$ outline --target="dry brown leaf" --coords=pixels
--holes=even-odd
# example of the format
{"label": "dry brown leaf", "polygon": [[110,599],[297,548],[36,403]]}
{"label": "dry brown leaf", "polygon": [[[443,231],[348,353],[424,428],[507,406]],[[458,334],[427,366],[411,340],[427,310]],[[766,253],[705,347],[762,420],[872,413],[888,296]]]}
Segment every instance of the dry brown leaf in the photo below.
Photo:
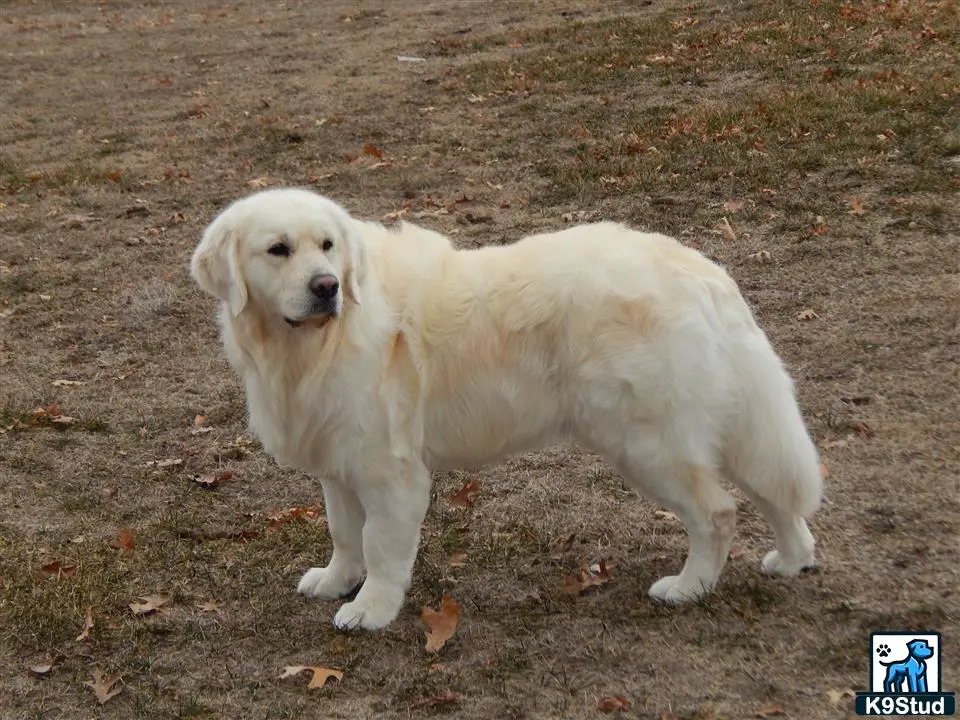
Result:
{"label": "dry brown leaf", "polygon": [[461,613],[461,605],[449,595],[444,594],[441,600],[441,609],[438,611],[426,606],[422,609],[421,618],[428,628],[426,632],[426,651],[432,653],[438,652],[453,635],[456,631],[460,621]]}
{"label": "dry brown leaf", "polygon": [[806,308],[798,313],[796,316],[796,320],[807,321],[812,320],[818,318],[819,316],[815,311],[809,308]]}
{"label": "dry brown leaf", "polygon": [[165,606],[172,601],[173,595],[169,593],[159,593],[147,596],[139,596],[140,602],[133,602],[128,605],[135,616],[144,615],[159,611],[166,612]]}
{"label": "dry brown leaf", "polygon": [[865,214],[866,210],[863,199],[859,197],[855,197],[849,201],[850,208],[847,212],[852,215],[857,215],[857,216]]}
{"label": "dry brown leaf", "polygon": [[756,712],[755,717],[764,718],[783,715],[784,711],[783,707],[780,703],[774,702],[769,702],[759,708]]}
{"label": "dry brown leaf", "polygon": [[53,664],[46,664],[42,665],[38,665],[32,666],[28,668],[28,672],[34,676],[41,677],[47,674],[52,670]]}
{"label": "dry brown leaf", "polygon": [[848,423],[848,427],[858,435],[869,438],[875,436],[875,430],[865,422],[857,420],[853,420]]}
{"label": "dry brown leaf", "polygon": [[266,177],[260,177],[247,181],[246,185],[251,188],[263,188],[268,185],[268,181]]}
{"label": "dry brown leaf", "polygon": [[220,606],[218,602],[214,600],[210,599],[196,603],[196,607],[202,612],[210,613],[219,612]]}
{"label": "dry brown leaf", "polygon": [[607,713],[618,711],[623,712],[629,710],[631,706],[630,701],[621,696],[604,697],[598,704],[597,709],[602,712]]}
{"label": "dry brown leaf", "polygon": [[90,637],[94,624],[92,613],[92,606],[88,606],[84,615],[84,625],[81,634],[76,637],[75,642],[82,642]]}
{"label": "dry brown leaf", "polygon": [[99,670],[92,671],[93,681],[84,681],[83,684],[92,688],[97,700],[98,704],[102,705],[120,693],[123,688],[112,689],[117,682],[123,676],[119,673],[110,677],[104,677]]}
{"label": "dry brown leaf", "polygon": [[746,202],[742,200],[728,200],[723,203],[723,208],[725,212],[733,213],[737,212],[743,208]]}
{"label": "dry brown leaf", "polygon": [[65,426],[75,424],[79,421],[76,418],[68,416],[62,415],[58,415],[53,417],[49,418],[49,422],[55,425],[61,426]]}
{"label": "dry brown leaf", "polygon": [[57,575],[57,577],[69,577],[75,574],[77,566],[64,564],[60,561],[52,561],[41,566],[41,570],[48,573]]}
{"label": "dry brown leaf", "polygon": [[383,152],[376,146],[372,144],[368,143],[362,147],[362,152],[366,154],[370,155],[378,160],[383,160]]}
{"label": "dry brown leaf", "polygon": [[605,584],[610,581],[611,577],[605,561],[601,560],[598,564],[588,566],[585,562],[581,565],[580,571],[575,575],[567,576],[564,580],[564,586],[563,591],[570,594],[581,594],[590,588]]}
{"label": "dry brown leaf", "polygon": [[192,476],[192,481],[198,485],[205,488],[212,488],[229,480],[233,477],[233,472],[228,470],[221,473],[195,476]]}
{"label": "dry brown leaf", "polygon": [[206,420],[206,415],[196,414],[193,423],[195,427],[201,426]]}
{"label": "dry brown leaf", "polygon": [[736,241],[737,237],[732,227],[726,217],[723,217],[718,225],[718,228],[727,240]]}
{"label": "dry brown leaf", "polygon": [[765,263],[770,261],[772,257],[769,251],[765,250],[761,250],[759,251],[748,255],[748,259],[754,262],[759,263]]}
{"label": "dry brown leaf", "polygon": [[456,697],[453,692],[448,690],[441,695],[425,698],[412,704],[410,707],[412,709],[428,707],[435,707],[443,705],[447,705],[456,702]]}
{"label": "dry brown leaf", "polygon": [[322,688],[330,678],[335,678],[339,683],[343,677],[343,671],[324,667],[314,666],[286,666],[278,679],[283,679],[296,676],[305,671],[310,671],[312,674],[311,679],[308,685],[308,689],[315,689]]}
{"label": "dry brown leaf", "polygon": [[854,698],[856,694],[854,690],[849,688],[845,688],[843,689],[832,689],[826,691],[826,695],[829,702],[833,705],[838,705],[842,701],[847,699]]}
{"label": "dry brown leaf", "polygon": [[473,506],[473,501],[472,496],[481,489],[479,482],[472,480],[464,484],[462,488],[450,498],[451,504],[467,507]]}
{"label": "dry brown leaf", "polygon": [[323,507],[319,505],[303,506],[274,511],[266,515],[267,521],[272,525],[276,525],[298,518],[302,518],[310,520],[320,517],[323,511]]}
{"label": "dry brown leaf", "polygon": [[123,550],[125,552],[129,552],[133,550],[135,546],[135,531],[130,528],[121,528],[119,531],[119,535],[118,539],[110,541],[109,546],[114,548]]}
{"label": "dry brown leaf", "polygon": [[663,520],[667,520],[677,522],[679,522],[679,518],[677,514],[669,511],[658,510],[653,513],[655,518]]}

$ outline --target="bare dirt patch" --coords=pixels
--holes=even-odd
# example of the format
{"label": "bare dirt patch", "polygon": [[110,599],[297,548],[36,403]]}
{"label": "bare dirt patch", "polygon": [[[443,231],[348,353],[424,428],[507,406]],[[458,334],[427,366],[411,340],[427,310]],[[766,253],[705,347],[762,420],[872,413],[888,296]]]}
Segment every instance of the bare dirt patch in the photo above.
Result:
{"label": "bare dirt patch", "polygon": [[[579,3],[553,1],[510,5],[486,3],[5,3],[0,31],[0,475],[0,717],[62,718],[412,717],[594,717],[603,706],[641,718],[741,718],[774,711],[802,719],[847,717],[853,704],[835,693],[865,687],[869,631],[934,628],[944,632],[946,689],[959,684],[957,571],[960,447],[958,218],[960,21],[951,3]],[[596,457],[560,447],[478,472],[439,475],[409,601],[396,625],[379,634],[338,634],[331,625],[335,605],[304,600],[293,593],[300,572],[329,555],[318,486],[308,478],[272,463],[245,435],[242,391],[219,353],[211,302],[190,283],[186,262],[204,226],[227,201],[265,185],[312,185],[366,218],[407,218],[451,234],[467,248],[581,220],[606,217],[677,235],[730,268],[794,374],[806,416],[831,472],[826,504],[813,523],[822,561],[821,572],[786,582],[763,578],[756,566],[772,540],[758,515],[744,502],[734,554],[716,593],[695,607],[666,610],[646,600],[647,586],[682,563],[687,541],[678,523],[624,489],[615,473]],[[461,627],[436,655],[425,652],[421,607],[438,607],[445,592],[461,603]],[[581,595],[564,591],[564,579],[601,559],[611,578]],[[284,668],[297,665],[343,670],[343,678],[309,690],[307,675],[278,679]],[[121,690],[98,709],[93,672]],[[450,500],[468,481],[480,484],[471,505]],[[160,597],[167,602],[136,615],[129,605]]]}

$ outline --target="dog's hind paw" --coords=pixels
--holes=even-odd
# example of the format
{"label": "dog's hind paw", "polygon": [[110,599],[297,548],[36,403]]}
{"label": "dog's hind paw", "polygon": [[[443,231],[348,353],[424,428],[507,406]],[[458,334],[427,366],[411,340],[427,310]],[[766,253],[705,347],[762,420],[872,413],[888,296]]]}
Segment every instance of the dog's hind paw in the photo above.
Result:
{"label": "dog's hind paw", "polygon": [[661,603],[672,605],[678,605],[695,601],[708,591],[702,586],[686,587],[680,583],[680,576],[666,576],[652,584],[648,592],[649,596],[654,600]]}
{"label": "dog's hind paw", "polygon": [[336,599],[348,595],[356,586],[360,579],[347,576],[340,572],[332,571],[330,567],[324,568],[312,568],[303,575],[297,586],[297,592],[306,596],[321,599]]}
{"label": "dog's hind paw", "polygon": [[816,560],[812,553],[807,557],[800,559],[785,559],[778,550],[773,550],[766,554],[761,563],[761,570],[766,574],[774,576],[790,577],[798,575],[804,570],[816,567]]}

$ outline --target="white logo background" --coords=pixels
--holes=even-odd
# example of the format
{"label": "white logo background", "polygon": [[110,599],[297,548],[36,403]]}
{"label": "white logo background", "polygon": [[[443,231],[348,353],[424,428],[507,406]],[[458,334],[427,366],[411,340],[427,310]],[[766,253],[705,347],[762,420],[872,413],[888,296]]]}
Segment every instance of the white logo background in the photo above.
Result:
{"label": "white logo background", "polygon": [[[888,663],[902,661],[908,657],[907,643],[915,639],[924,639],[934,651],[933,656],[926,660],[926,666],[927,692],[931,693],[940,692],[939,668],[940,664],[940,637],[936,634],[913,633],[901,634],[885,634],[877,633],[872,636],[871,660],[872,662],[871,691],[881,693],[885,691],[883,685],[887,672],[887,667],[881,664],[881,661]],[[878,653],[879,647],[886,645],[890,650],[889,654],[883,657]],[[906,685],[902,684],[902,692],[906,692]]]}

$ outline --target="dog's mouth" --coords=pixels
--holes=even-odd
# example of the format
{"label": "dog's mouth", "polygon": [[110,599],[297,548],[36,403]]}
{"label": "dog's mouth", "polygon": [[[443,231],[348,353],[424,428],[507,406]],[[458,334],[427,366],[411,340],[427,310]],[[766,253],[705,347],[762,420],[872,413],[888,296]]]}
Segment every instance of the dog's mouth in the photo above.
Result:
{"label": "dog's mouth", "polygon": [[303,326],[312,327],[316,329],[322,328],[329,322],[337,316],[334,312],[328,314],[324,314],[312,316],[298,320],[293,320],[284,316],[284,321],[292,328],[299,328]]}

